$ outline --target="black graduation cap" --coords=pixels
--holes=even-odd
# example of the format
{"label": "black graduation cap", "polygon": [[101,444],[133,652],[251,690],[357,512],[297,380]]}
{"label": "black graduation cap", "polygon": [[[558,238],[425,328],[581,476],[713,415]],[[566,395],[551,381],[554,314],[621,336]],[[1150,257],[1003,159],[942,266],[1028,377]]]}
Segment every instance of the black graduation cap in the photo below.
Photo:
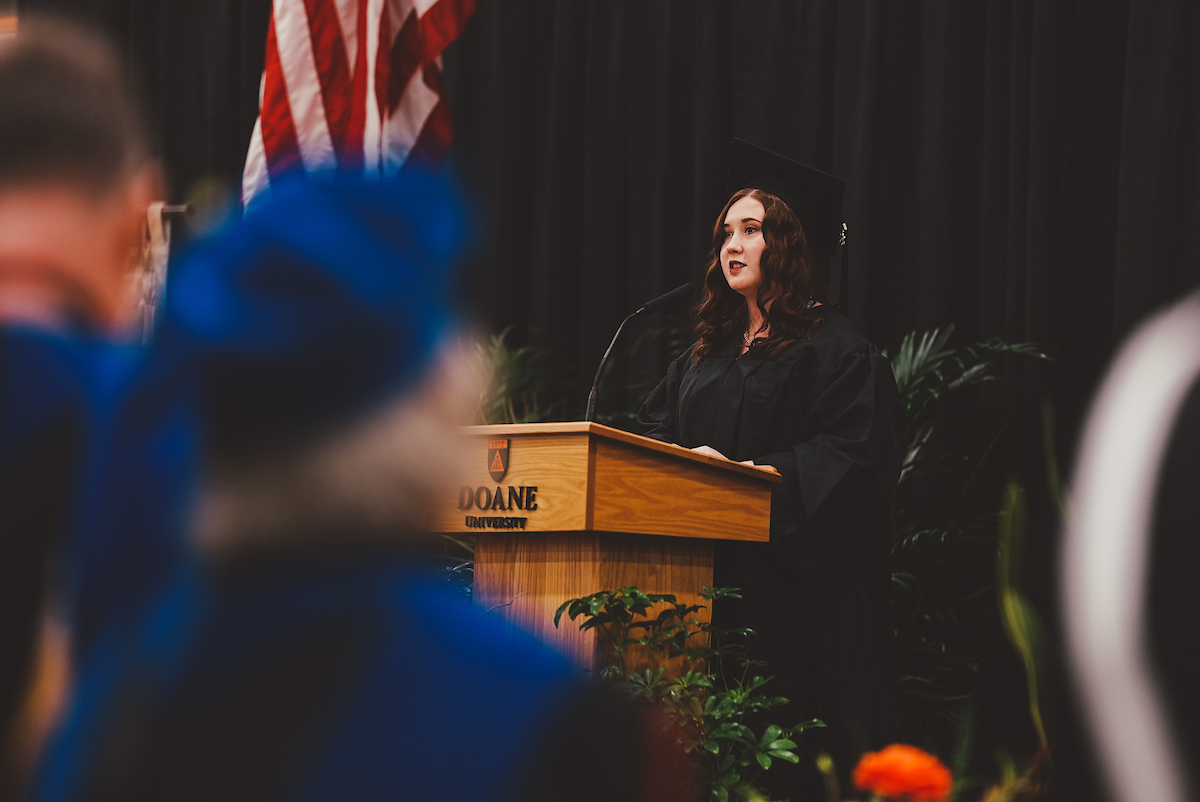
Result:
{"label": "black graduation cap", "polygon": [[731,143],[727,197],[744,188],[762,189],[780,198],[794,211],[805,231],[809,248],[833,257],[838,257],[843,232],[842,209],[845,181],[735,137]]}

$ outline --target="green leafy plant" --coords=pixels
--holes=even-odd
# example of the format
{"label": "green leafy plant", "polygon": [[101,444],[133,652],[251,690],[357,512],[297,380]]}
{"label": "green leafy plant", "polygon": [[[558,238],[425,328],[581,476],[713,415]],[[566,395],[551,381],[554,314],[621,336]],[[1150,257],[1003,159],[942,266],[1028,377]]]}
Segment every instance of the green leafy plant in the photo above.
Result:
{"label": "green leafy plant", "polygon": [[[1027,670],[1030,658],[1022,643],[1030,618],[1027,604],[1016,606],[1004,582],[1019,564],[1019,549],[1009,550],[1006,519],[998,512],[1011,472],[1005,462],[1013,405],[988,388],[1007,361],[1049,359],[1037,345],[992,339],[960,347],[952,345],[954,327],[908,333],[890,357],[902,404],[902,470],[893,508],[893,600],[902,740],[922,745],[939,754],[956,755],[956,776],[966,776],[983,664],[1012,642]],[[751,798],[751,769],[762,766],[755,754],[782,760],[760,749],[766,730],[753,740],[732,726],[711,735],[724,708],[707,708],[710,696],[754,687],[752,667],[732,655],[698,654],[696,610],[680,609],[673,599],[623,589],[569,601],[557,615],[584,616],[584,625],[598,626],[614,652],[607,676],[635,697],[669,708],[694,753],[712,756],[705,768],[711,794],[724,787],[726,798]],[[495,378],[480,404],[481,416],[489,422],[541,421],[572,415],[570,397],[545,351],[510,345],[511,331],[507,329],[479,347],[478,357]],[[679,354],[691,340],[690,329],[681,324],[654,329],[635,340],[625,356],[612,360],[601,384],[600,420],[620,427],[633,429],[637,406],[665,369],[665,359]],[[700,661],[694,669],[669,677],[671,659]],[[642,618],[658,604],[666,604],[648,630]],[[720,747],[723,734],[735,732],[743,739]],[[722,635],[714,634],[710,649],[723,649]],[[649,669],[631,664],[653,654]],[[750,699],[770,699],[760,685]],[[710,751],[709,742],[717,743],[720,760]],[[778,741],[797,733],[780,730]],[[700,737],[706,719],[709,736]]]}
{"label": "green leafy plant", "polygon": [[[969,454],[954,454],[948,451],[938,452],[931,448],[931,439],[947,402],[967,388],[996,379],[994,370],[1000,358],[1011,355],[1040,359],[1049,359],[1034,343],[1008,343],[996,338],[959,348],[948,347],[954,330],[953,325],[919,334],[911,332],[904,337],[896,354],[890,358],[902,405],[904,453],[900,482],[901,486],[914,475],[955,461],[968,464],[974,476],[982,466],[983,460],[971,458]],[[996,437],[989,445],[989,451],[1004,428],[1003,423],[995,431]]]}
{"label": "green leafy plant", "polygon": [[997,512],[1008,472],[1003,463],[1004,436],[1012,419],[1011,406],[1001,402],[988,405],[980,386],[996,378],[1002,359],[1048,359],[1033,343],[1007,343],[997,338],[957,348],[950,347],[953,327],[906,335],[891,361],[901,399],[903,426],[903,461],[893,509],[893,605],[897,649],[901,737],[947,755],[961,740],[986,657],[1005,641],[995,587],[1000,518]]}
{"label": "green leafy plant", "polygon": [[512,347],[509,341],[514,329],[508,327],[499,333],[476,343],[474,356],[478,369],[490,378],[478,402],[480,419],[486,423],[527,423],[551,420],[562,405],[558,374],[549,364],[548,353],[531,346]]}
{"label": "green leafy plant", "polygon": [[[768,696],[766,688],[771,678],[752,673],[760,664],[747,659],[741,639],[754,635],[751,630],[718,628],[699,616],[705,605],[679,603],[674,595],[645,593],[634,587],[599,592],[562,603],[554,617],[556,627],[564,614],[573,621],[581,617],[580,630],[595,630],[611,648],[612,660],[601,675],[640,703],[652,705],[663,712],[664,729],[696,767],[713,802],[766,799],[754,784],[761,772],[769,770],[775,761],[798,762],[794,738],[807,729],[826,726],[816,718],[790,728],[766,723],[758,733],[750,722],[789,703],[786,698]],[[739,598],[736,588],[703,588],[699,596],[711,604],[721,598]],[[663,605],[656,615],[650,615],[656,605]]]}

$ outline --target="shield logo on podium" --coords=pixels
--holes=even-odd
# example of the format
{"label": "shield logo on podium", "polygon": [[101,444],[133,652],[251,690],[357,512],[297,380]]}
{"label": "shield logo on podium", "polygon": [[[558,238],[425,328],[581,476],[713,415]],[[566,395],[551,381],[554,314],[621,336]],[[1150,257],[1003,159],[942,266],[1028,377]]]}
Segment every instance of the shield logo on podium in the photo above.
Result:
{"label": "shield logo on podium", "polygon": [[507,472],[509,464],[509,438],[503,439],[489,439],[488,444],[488,450],[487,457],[491,479],[498,483],[503,479]]}

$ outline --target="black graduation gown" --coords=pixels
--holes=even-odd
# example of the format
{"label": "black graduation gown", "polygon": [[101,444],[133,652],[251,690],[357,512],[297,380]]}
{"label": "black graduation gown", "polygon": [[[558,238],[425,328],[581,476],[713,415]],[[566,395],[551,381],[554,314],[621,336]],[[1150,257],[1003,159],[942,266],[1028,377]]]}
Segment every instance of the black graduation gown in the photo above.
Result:
{"label": "black graduation gown", "polygon": [[768,358],[758,346],[739,357],[739,342],[725,343],[697,364],[693,347],[674,362],[638,414],[645,435],[691,448],[707,444],[731,459],[776,466],[784,481],[773,490],[770,543],[718,543],[715,568],[715,585],[742,588],[743,600],[721,601],[714,611],[717,624],[752,627],[759,635],[748,644],[751,656],[766,661],[772,695],[784,695],[795,703],[770,717],[782,724],[819,716],[831,729],[821,737],[844,773],[862,750],[879,747],[892,737],[894,722],[894,667],[890,605],[890,509],[901,460],[899,397],[889,362],[843,316],[823,306],[815,310],[821,319],[805,339]]}

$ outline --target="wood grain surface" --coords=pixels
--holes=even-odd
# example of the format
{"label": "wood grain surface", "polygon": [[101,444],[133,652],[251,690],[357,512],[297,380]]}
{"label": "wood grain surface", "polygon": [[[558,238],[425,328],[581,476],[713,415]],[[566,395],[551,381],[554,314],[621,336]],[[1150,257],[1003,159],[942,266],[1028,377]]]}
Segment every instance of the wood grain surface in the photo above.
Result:
{"label": "wood grain surface", "polygon": [[[599,591],[634,586],[648,593],[672,594],[683,604],[698,604],[701,589],[712,584],[713,542],[718,539],[761,541],[768,540],[771,486],[780,480],[775,470],[745,466],[591,423],[568,423],[473,427],[468,432],[478,444],[478,465],[462,484],[471,489],[537,486],[537,510],[458,509],[458,488],[448,488],[437,531],[462,533],[476,536],[474,598],[478,605],[511,622],[565,654],[580,667],[597,668],[607,664],[612,655],[607,639],[566,620],[555,629],[552,616],[563,602]],[[509,438],[508,472],[498,484],[488,474],[488,440]],[[466,526],[467,515],[493,519],[523,517],[525,529],[481,529]],[[627,657],[627,670],[654,667],[648,653],[634,651]],[[680,659],[663,666],[673,676],[686,668]],[[707,609],[698,618],[707,621]]]}
{"label": "wood grain surface", "polygon": [[[467,431],[477,447],[478,461],[459,486],[445,488],[433,531],[473,535],[495,530],[469,525],[468,518],[524,518],[521,532],[602,531],[698,538],[766,541],[769,535],[770,487],[781,479],[774,469],[758,468],[708,456],[593,423],[571,422],[470,427]],[[508,495],[508,488],[537,487],[537,509],[459,509],[460,486]],[[499,484],[488,473],[488,440],[501,436],[509,438],[509,469]]]}
{"label": "wood grain surface", "polygon": [[479,531],[466,526],[464,520],[466,515],[525,517],[527,531],[581,531],[587,528],[588,501],[587,497],[589,453],[587,433],[579,433],[571,435],[531,435],[510,438],[509,470],[500,483],[493,481],[487,470],[487,436],[478,436],[478,467],[460,483],[471,488],[488,487],[493,493],[498,486],[507,495],[507,487],[537,487],[537,510],[482,511],[475,509],[462,510],[458,508],[459,486],[448,487],[438,510],[434,531],[475,534]]}
{"label": "wood grain surface", "polygon": [[[698,592],[713,584],[713,541],[634,535],[608,535],[601,538],[600,589],[606,590],[634,586],[647,593],[673,594],[679,603],[704,606],[694,617],[701,622],[711,621],[711,611]],[[626,652],[626,671],[642,672],[647,668],[663,667],[668,678],[678,677],[692,666],[683,658],[659,663],[643,648],[634,646]],[[596,665],[604,665],[611,661],[612,653],[604,639],[598,639],[594,644],[594,660]],[[668,603],[660,603],[652,608],[647,617],[654,618]],[[698,646],[703,642],[696,638],[691,644]]]}
{"label": "wood grain surface", "polygon": [[595,452],[595,480],[592,488],[593,506],[592,525],[596,530],[711,539],[765,541],[769,537],[770,514],[770,485],[758,479],[707,465],[689,465],[686,471],[664,462],[658,453],[615,440],[596,438],[591,442]]}
{"label": "wood grain surface", "polygon": [[564,654],[578,666],[591,668],[594,660],[594,633],[579,633],[577,626],[565,621],[557,630],[553,622],[554,612],[564,600],[599,590],[600,545],[597,536],[577,533],[507,533],[484,535],[477,538],[473,593],[475,603],[541,640]]}
{"label": "wood grain surface", "polygon": [[[648,593],[674,594],[684,604],[700,603],[699,590],[712,584],[712,545],[710,541],[603,533],[507,533],[483,535],[477,539],[474,596],[476,603],[564,653],[580,667],[595,668],[606,664],[612,654],[606,640],[593,631],[579,632],[579,624],[564,617],[559,628],[553,626],[554,611],[565,601],[603,590],[634,586]],[[645,654],[633,651],[627,668],[634,670],[650,665]],[[674,675],[684,667],[680,659],[664,666]],[[707,609],[698,615],[699,620],[708,620]]]}
{"label": "wood grain surface", "polygon": [[756,477],[775,483],[781,482],[781,477],[772,466],[748,466],[741,463],[696,452],[680,446],[663,442],[593,422],[580,421],[542,423],[481,425],[465,427],[463,431],[468,436],[492,437],[517,436],[532,434],[560,434],[581,433],[640,446],[663,454],[674,460],[712,465],[721,469]]}

